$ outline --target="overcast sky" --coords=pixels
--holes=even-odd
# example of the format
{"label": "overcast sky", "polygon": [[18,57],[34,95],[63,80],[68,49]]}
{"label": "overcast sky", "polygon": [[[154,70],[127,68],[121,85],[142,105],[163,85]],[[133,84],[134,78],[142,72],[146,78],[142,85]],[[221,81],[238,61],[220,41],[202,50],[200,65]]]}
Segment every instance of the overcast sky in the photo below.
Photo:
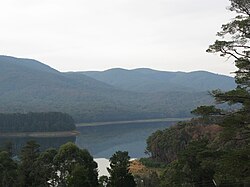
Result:
{"label": "overcast sky", "polygon": [[160,70],[173,71],[184,71],[205,70],[227,75],[235,69],[233,63],[217,55],[205,53],[205,51],[210,43],[211,45],[216,38],[216,32],[219,31],[222,24],[227,22],[232,18],[232,14],[225,8],[229,6],[229,0],[6,0],[2,0],[0,6],[0,54],[19,57],[32,58],[40,61],[52,67],[61,71],[72,71],[103,70],[115,67],[127,68],[130,69],[142,67],[146,67]]}

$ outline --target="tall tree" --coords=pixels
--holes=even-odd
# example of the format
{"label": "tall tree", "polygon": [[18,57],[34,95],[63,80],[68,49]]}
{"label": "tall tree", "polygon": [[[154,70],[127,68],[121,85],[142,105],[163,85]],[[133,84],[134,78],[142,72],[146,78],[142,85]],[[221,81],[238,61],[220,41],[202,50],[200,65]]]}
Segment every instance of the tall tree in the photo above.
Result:
{"label": "tall tree", "polygon": [[212,93],[218,103],[240,104],[242,107],[238,111],[228,112],[223,123],[221,125],[225,128],[225,132],[223,137],[225,142],[231,141],[231,143],[238,147],[240,145],[246,146],[249,142],[250,126],[250,57],[250,0],[230,0],[231,4],[229,10],[233,11],[237,13],[236,17],[230,22],[226,24],[222,25],[222,30],[217,34],[220,40],[216,40],[214,44],[209,46],[208,52],[215,53],[219,53],[221,56],[234,59],[235,65],[238,69],[235,73],[236,75],[235,77],[237,85],[236,89],[226,92],[218,90],[213,91]]}
{"label": "tall tree", "polygon": [[28,141],[26,145],[22,148],[20,155],[20,160],[19,169],[18,174],[19,172],[19,186],[33,186],[33,185],[35,181],[34,176],[33,178],[32,173],[35,169],[34,164],[36,161],[40,153],[39,147],[41,146],[34,141]]}
{"label": "tall tree", "polygon": [[108,186],[113,187],[135,187],[136,185],[134,178],[130,172],[129,174],[129,161],[130,157],[128,156],[128,152],[117,151],[110,159],[110,168],[107,168],[109,173],[110,173],[110,178]]}
{"label": "tall tree", "polygon": [[250,159],[249,155],[250,149],[249,145],[250,143],[250,0],[230,0],[231,4],[229,10],[235,12],[236,16],[228,23],[222,25],[222,30],[217,35],[220,39],[216,40],[214,44],[209,46],[207,52],[214,53],[218,53],[222,56],[233,60],[237,69],[235,72],[235,78],[237,85],[236,89],[226,92],[218,90],[211,92],[218,103],[238,104],[240,107],[238,110],[228,111],[223,118],[222,122],[218,123],[223,127],[223,130],[219,140],[219,146],[224,150],[224,154],[218,162],[218,170],[215,176],[222,184],[226,182],[227,183],[229,179],[242,185],[248,184],[250,167],[249,166]]}
{"label": "tall tree", "polygon": [[[54,162],[57,169],[60,173],[58,183],[59,181],[59,186],[65,186],[72,185],[74,184],[72,180],[73,179],[77,179],[78,184],[80,183],[79,178],[79,177],[84,175],[81,182],[85,184],[86,187],[89,186],[93,187],[98,186],[98,181],[97,177],[98,175],[97,168],[97,164],[87,150],[81,149],[79,148],[74,144],[70,142],[61,146],[56,155],[54,159]],[[83,172],[81,169],[84,168]]]}
{"label": "tall tree", "polygon": [[57,153],[57,150],[55,149],[48,149],[40,154],[36,160],[33,165],[34,165],[32,172],[31,171],[30,175],[33,179],[33,181],[32,185],[35,186],[56,186],[58,179],[58,172],[56,169],[54,162],[54,158]]}

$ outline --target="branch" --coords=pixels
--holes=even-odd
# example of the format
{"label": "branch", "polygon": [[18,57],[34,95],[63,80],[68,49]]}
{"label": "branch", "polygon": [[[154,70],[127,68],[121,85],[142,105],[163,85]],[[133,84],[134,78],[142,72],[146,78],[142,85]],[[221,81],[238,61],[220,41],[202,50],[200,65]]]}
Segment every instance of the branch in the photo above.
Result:
{"label": "branch", "polygon": [[248,58],[250,57],[246,54],[242,54],[237,51],[237,49],[232,50],[238,55],[244,57]]}
{"label": "branch", "polygon": [[241,48],[250,49],[250,46],[240,45],[232,45],[231,47]]}
{"label": "branch", "polygon": [[225,54],[226,54],[233,56],[235,59],[239,60],[239,58],[235,55],[233,53],[229,52],[222,48],[221,47],[220,51]]}

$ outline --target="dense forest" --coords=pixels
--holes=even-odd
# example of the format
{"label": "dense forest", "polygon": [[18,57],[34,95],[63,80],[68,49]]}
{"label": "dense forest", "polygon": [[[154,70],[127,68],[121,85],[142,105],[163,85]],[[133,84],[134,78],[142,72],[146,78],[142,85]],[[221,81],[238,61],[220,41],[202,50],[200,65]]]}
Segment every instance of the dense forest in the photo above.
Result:
{"label": "dense forest", "polygon": [[187,122],[183,122],[163,131],[157,131],[148,138],[147,143],[147,151],[151,156],[151,158],[142,160],[147,166],[161,167],[163,171],[159,174],[158,186],[195,186],[199,187],[212,186],[225,186],[229,187],[250,186],[250,95],[249,91],[250,85],[249,50],[250,36],[249,30],[250,20],[250,2],[243,0],[230,0],[231,4],[230,10],[235,11],[238,15],[230,22],[222,26],[222,31],[217,34],[223,40],[217,40],[213,45],[209,46],[207,52],[218,53],[222,56],[234,58],[235,64],[238,69],[235,73],[236,77],[237,88],[229,91],[214,90],[210,93],[215,99],[217,103],[221,103],[241,106],[237,109],[233,110],[225,110],[219,109],[214,106],[200,106],[191,112],[199,117]]}
{"label": "dense forest", "polygon": [[62,131],[66,131],[75,130],[75,124],[73,118],[69,115],[64,113],[56,112],[50,112],[46,113],[29,113],[23,114],[19,113],[7,114],[0,114],[0,132],[43,132]]}

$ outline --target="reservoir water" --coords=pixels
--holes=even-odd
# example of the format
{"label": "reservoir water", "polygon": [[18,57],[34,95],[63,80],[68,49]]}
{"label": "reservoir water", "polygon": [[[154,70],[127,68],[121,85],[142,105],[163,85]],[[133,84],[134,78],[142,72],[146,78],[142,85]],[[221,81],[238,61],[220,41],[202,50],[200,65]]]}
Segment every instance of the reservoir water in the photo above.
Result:
{"label": "reservoir water", "polygon": [[13,146],[13,153],[18,154],[23,146],[25,145],[28,140],[34,140],[41,145],[40,149],[43,151],[49,148],[58,148],[62,145],[70,141],[75,143],[81,148],[87,149],[95,159],[98,164],[99,172],[99,176],[108,174],[106,169],[109,165],[108,159],[117,151],[128,151],[131,158],[137,158],[146,157],[145,151],[146,147],[146,140],[153,132],[167,128],[177,122],[151,122],[149,123],[140,123],[118,124],[109,124],[97,126],[88,126],[78,127],[77,130],[81,133],[76,137],[53,137],[41,138],[19,137],[0,137],[0,147],[4,145],[5,142],[12,142]]}
{"label": "reservoir water", "polygon": [[153,123],[137,123],[121,124],[117,124],[98,126],[89,126],[79,127],[77,130],[81,133],[76,139],[76,143],[79,147],[88,149],[92,155],[96,158],[110,158],[117,150],[124,151],[128,151],[131,158],[136,158],[145,157],[146,139],[154,132],[158,130],[165,129],[176,122],[155,122]]}
{"label": "reservoir water", "polygon": [[131,158],[139,158],[149,156],[145,154],[146,144],[146,139],[155,131],[164,129],[177,122],[157,122],[152,123],[140,123],[120,124],[116,124],[100,126],[95,126],[79,127],[77,130],[81,133],[76,139],[76,143],[79,147],[88,149],[95,159],[98,164],[99,176],[105,175],[110,176],[106,168],[109,167],[109,162],[108,158],[110,158],[117,150],[124,151],[128,151]]}
{"label": "reservoir water", "polygon": [[63,144],[70,141],[75,143],[81,148],[87,149],[93,156],[95,158],[110,158],[117,150],[124,151],[128,151],[131,158],[136,158],[145,157],[146,139],[154,132],[158,130],[164,129],[177,122],[151,122],[149,123],[140,123],[118,124],[109,124],[97,126],[89,126],[77,127],[77,131],[81,133],[76,137],[43,137],[39,138],[29,137],[0,137],[0,147],[4,145],[5,142],[12,142],[13,146],[13,150],[14,154],[18,154],[21,148],[25,145],[28,140],[34,140],[41,145],[40,149],[43,150],[50,148],[58,148]]}

